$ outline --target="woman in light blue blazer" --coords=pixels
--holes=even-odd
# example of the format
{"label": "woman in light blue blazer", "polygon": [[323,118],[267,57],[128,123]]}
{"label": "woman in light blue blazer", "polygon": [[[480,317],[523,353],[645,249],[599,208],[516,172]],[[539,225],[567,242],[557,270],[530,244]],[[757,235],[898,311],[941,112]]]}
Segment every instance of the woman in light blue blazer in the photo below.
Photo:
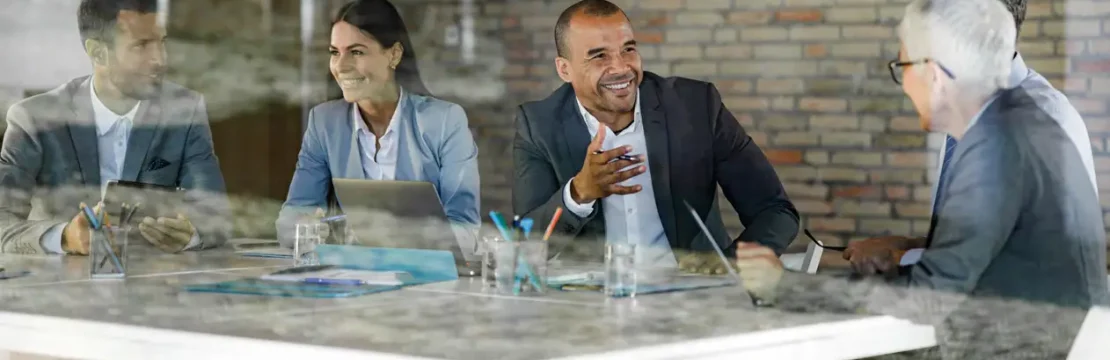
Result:
{"label": "woman in light blue blazer", "polygon": [[448,219],[456,226],[479,225],[479,180],[476,145],[469,130],[467,116],[460,105],[430,97],[419,75],[415,55],[405,26],[395,7],[386,0],[358,0],[342,7],[333,21],[330,48],[330,70],[343,93],[343,99],[321,104],[311,109],[292,183],[278,219],[278,238],[287,248],[292,246],[292,228],[298,219],[311,215],[319,208],[327,208],[332,178],[385,180],[424,181],[434,184]]}

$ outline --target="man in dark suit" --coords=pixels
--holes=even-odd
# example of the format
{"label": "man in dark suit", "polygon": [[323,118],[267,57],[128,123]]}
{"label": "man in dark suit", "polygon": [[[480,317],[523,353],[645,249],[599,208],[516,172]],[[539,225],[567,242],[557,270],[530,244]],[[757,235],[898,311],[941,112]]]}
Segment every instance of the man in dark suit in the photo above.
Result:
{"label": "man in dark suit", "polygon": [[[566,209],[557,226],[556,251],[567,252],[568,242],[575,245],[629,242],[645,247],[713,251],[683,203],[689,203],[709,224],[715,239],[728,240],[716,201],[718,184],[739,215],[746,228],[737,240],[760,243],[781,253],[798,233],[798,215],[768,160],[724,105],[716,88],[709,83],[678,77],[665,78],[642,70],[631,23],[620,8],[606,0],[582,0],[562,12],[554,32],[559,55],[555,60],[558,74],[566,83],[545,100],[521,104],[517,115],[514,148],[515,181],[513,192],[514,211],[544,223],[560,206]],[[598,246],[574,246],[595,257]],[[719,246],[733,249],[735,240]]]}
{"label": "man in dark suit", "polygon": [[213,149],[205,105],[200,94],[162,80],[165,70],[165,30],[157,19],[155,0],[83,0],[79,7],[78,24],[86,50],[93,64],[94,75],[75,79],[51,91],[24,100],[10,107],[0,155],[0,251],[6,253],[37,254],[48,253],[87,254],[89,249],[89,224],[79,212],[79,203],[95,204],[103,195],[104,188],[109,180],[125,180],[187,189],[194,206],[189,212],[182,209],[152,209],[134,230],[153,245],[167,252],[214,247],[226,241],[228,208],[222,176]]}

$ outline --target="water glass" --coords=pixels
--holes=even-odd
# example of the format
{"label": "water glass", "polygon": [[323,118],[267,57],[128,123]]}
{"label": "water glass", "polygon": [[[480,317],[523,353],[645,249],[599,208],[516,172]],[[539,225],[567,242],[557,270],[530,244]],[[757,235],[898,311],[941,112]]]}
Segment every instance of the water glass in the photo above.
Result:
{"label": "water glass", "polygon": [[612,297],[634,297],[636,293],[637,282],[636,245],[625,243],[614,243],[606,246],[605,267],[605,276],[604,287],[606,295]]}
{"label": "water glass", "polygon": [[316,251],[316,246],[323,243],[323,236],[328,232],[328,225],[317,220],[306,220],[296,224],[295,233],[295,239],[293,249],[293,266],[319,265],[319,260]]}
{"label": "water glass", "polygon": [[131,226],[127,225],[114,226],[108,225],[98,229],[90,228],[89,260],[90,264],[90,277],[94,279],[119,279],[126,277],[127,263],[127,247]]}
{"label": "water glass", "polygon": [[496,282],[495,275],[496,264],[494,256],[494,248],[497,244],[505,241],[500,235],[488,235],[482,237],[478,243],[478,248],[475,253],[480,255],[482,264],[481,269],[482,283],[489,287],[495,287]]}
{"label": "water glass", "polygon": [[518,295],[524,293],[543,294],[546,290],[547,254],[547,245],[545,241],[532,240],[515,242],[503,241],[492,241],[493,281],[493,286],[499,293]]}

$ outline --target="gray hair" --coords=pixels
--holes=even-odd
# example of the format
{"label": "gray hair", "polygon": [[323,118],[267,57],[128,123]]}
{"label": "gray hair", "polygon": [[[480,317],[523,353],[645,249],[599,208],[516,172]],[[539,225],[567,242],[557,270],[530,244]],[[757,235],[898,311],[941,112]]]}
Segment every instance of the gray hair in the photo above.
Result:
{"label": "gray hair", "polygon": [[[913,61],[929,58],[951,71],[959,88],[982,95],[987,95],[999,89],[1009,87],[1009,75],[1016,44],[1016,30],[1013,18],[1005,6],[997,0],[915,0],[907,6],[904,18],[898,30],[906,53],[907,60]],[[918,66],[915,71],[920,71],[925,67]]]}

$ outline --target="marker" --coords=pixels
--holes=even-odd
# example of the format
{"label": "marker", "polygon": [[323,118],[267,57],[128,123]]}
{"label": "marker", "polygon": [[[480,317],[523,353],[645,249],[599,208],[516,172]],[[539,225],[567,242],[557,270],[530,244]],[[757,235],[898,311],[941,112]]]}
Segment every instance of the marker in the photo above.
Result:
{"label": "marker", "polygon": [[529,218],[525,218],[520,221],[520,227],[523,232],[523,239],[528,241],[530,234],[533,227],[534,223],[533,219]]}
{"label": "marker", "polygon": [[553,232],[558,221],[563,211],[563,207],[557,207],[555,212],[547,228],[543,237],[543,241],[548,241]]}

